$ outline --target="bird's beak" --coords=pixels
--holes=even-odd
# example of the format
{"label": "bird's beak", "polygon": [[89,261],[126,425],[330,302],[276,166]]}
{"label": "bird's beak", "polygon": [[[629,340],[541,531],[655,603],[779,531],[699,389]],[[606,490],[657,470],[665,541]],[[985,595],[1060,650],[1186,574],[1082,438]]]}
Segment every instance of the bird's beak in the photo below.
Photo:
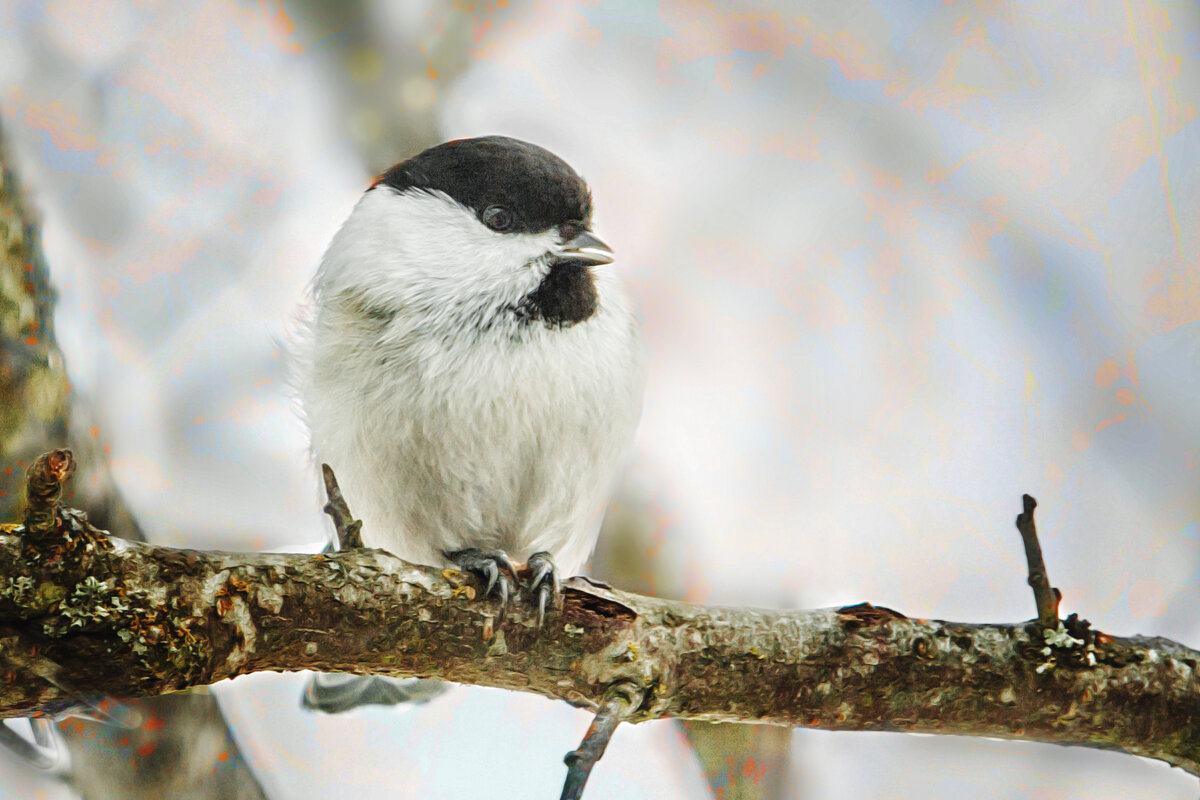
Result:
{"label": "bird's beak", "polygon": [[577,260],[592,265],[608,264],[614,262],[614,256],[610,247],[596,236],[587,231],[583,231],[564,244],[563,249],[556,254],[559,259],[566,260]]}

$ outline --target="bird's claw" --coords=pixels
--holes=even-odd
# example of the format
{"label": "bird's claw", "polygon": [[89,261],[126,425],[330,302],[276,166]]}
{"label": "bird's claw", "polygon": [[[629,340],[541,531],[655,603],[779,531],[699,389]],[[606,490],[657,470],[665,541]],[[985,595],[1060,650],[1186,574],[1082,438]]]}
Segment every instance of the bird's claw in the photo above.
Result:
{"label": "bird's claw", "polygon": [[[446,557],[462,570],[476,575],[485,584],[484,597],[497,596],[500,607],[500,620],[504,617],[512,591],[517,585],[517,571],[507,554],[499,550],[485,550],[478,548],[468,548],[445,553]],[[529,589],[536,608],[538,628],[543,626],[547,609],[558,605],[560,596],[560,577],[549,552],[542,551],[534,554],[528,559]]]}
{"label": "bird's claw", "polygon": [[558,572],[548,552],[543,551],[533,554],[528,561],[528,566],[531,572],[530,583],[530,590],[535,594],[537,611],[537,625],[539,629],[543,626],[547,606],[557,606],[560,595],[560,581]]}
{"label": "bird's claw", "polygon": [[510,576],[515,580],[516,569],[505,552],[498,550],[484,550],[477,548],[468,548],[444,554],[462,570],[476,575],[485,582],[484,596],[489,597],[495,594],[499,598],[500,610],[499,615],[502,620],[507,608],[510,595]]}

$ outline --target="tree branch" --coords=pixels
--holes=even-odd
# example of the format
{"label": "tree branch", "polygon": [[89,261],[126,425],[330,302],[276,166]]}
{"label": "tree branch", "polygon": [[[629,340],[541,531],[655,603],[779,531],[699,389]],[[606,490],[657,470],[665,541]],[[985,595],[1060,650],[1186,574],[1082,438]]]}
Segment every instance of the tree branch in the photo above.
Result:
{"label": "tree branch", "polygon": [[[538,632],[535,611],[518,604],[502,625],[472,577],[458,571],[411,565],[379,550],[353,550],[326,555],[244,554],[179,550],[107,538],[76,511],[60,508],[56,537],[32,547],[15,527],[0,535],[0,655],[31,653],[56,664],[76,687],[112,696],[156,695],[260,670],[321,670],[424,677],[538,693],[597,710],[618,684],[636,686],[642,700],[621,714],[633,723],[665,716],[851,730],[893,730],[1000,737],[1097,746],[1153,757],[1200,774],[1200,692],[1195,681],[1200,653],[1164,639],[1109,637],[1071,619],[1064,635],[1046,638],[1038,624],[986,625],[915,619],[867,604],[834,609],[783,612],[707,607],[634,595],[574,579],[565,586],[563,607]],[[0,717],[53,709],[70,698],[34,670],[10,668],[0,678]]]}

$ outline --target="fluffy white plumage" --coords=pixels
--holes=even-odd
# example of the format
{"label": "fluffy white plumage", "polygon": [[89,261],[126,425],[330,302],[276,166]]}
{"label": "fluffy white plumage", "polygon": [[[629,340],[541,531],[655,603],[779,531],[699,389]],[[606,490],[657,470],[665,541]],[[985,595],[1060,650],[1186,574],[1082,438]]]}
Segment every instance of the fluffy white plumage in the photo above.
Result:
{"label": "fluffy white plumage", "polygon": [[521,319],[512,310],[541,283],[563,241],[556,229],[541,233],[496,233],[442,191],[398,191],[382,186],[365,193],[329,247],[313,284],[315,307],[300,354],[298,383],[315,459],[333,466],[353,514],[362,519],[364,542],[415,562],[441,566],[444,552],[469,547],[502,549],[517,561],[548,550],[563,576],[577,573],[593,549],[605,505],[639,417],[643,379],[641,346],[632,312],[609,265],[592,266],[598,304],[592,316],[568,327]]}

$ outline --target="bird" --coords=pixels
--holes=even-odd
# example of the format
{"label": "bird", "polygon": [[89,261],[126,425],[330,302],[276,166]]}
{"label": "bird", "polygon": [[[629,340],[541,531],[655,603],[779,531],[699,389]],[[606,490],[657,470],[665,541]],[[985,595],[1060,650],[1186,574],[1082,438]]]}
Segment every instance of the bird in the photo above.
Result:
{"label": "bird", "polygon": [[[334,236],[311,283],[312,310],[303,331],[296,384],[315,462],[332,466],[350,508],[362,522],[362,542],[414,563],[452,567],[478,575],[501,614],[527,590],[539,627],[557,600],[561,578],[577,574],[594,548],[605,508],[641,416],[645,354],[635,314],[613,268],[614,251],[592,231],[592,193],[584,180],[568,163],[544,148],[518,139],[495,135],[443,142],[395,165],[372,182]],[[530,575],[522,588],[517,573]]]}

